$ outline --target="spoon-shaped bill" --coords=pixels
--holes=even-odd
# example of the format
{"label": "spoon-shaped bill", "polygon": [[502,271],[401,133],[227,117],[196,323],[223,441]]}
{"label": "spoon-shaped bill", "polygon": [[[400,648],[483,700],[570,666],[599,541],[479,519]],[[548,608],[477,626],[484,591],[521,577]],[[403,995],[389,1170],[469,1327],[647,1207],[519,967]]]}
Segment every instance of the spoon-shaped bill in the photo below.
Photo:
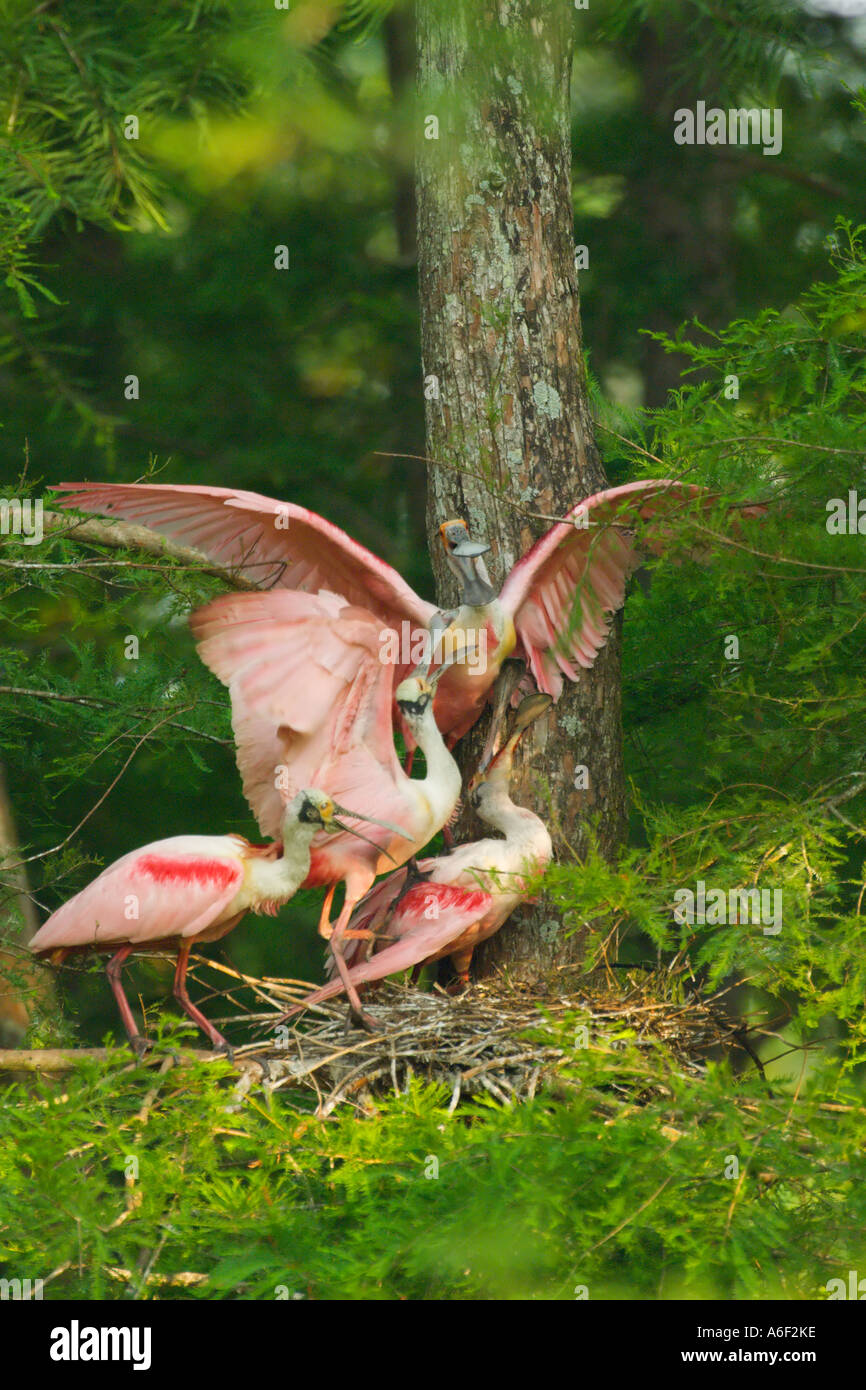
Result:
{"label": "spoon-shaped bill", "polygon": [[334,802],[333,812],[327,821],[325,827],[330,834],[340,831],[352,834],[375,848],[397,866],[397,862],[389,852],[358,829],[349,825],[343,820],[338,818],[338,814],[385,828],[407,841],[411,841],[411,837],[404,830],[388,821],[353,811]]}
{"label": "spoon-shaped bill", "polygon": [[334,813],[347,817],[385,828],[410,842],[412,837],[400,827],[387,820],[377,818],[368,814],[357,812],[334,802]]}

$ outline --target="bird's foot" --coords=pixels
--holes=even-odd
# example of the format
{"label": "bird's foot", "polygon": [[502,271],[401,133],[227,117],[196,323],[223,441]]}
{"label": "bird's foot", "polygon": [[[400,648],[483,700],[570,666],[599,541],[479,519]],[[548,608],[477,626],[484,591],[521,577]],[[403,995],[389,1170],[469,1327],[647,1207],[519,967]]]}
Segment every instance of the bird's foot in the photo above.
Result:
{"label": "bird's foot", "polygon": [[445,991],[450,997],[458,997],[466,993],[470,987],[470,980],[468,974],[465,976],[459,976],[448,984]]}
{"label": "bird's foot", "polygon": [[129,1039],[131,1048],[138,1059],[141,1060],[152,1049],[154,1045],[152,1041],[139,1034],[133,1034]]}
{"label": "bird's foot", "polygon": [[214,1055],[225,1055],[229,1062],[234,1062],[234,1048],[224,1038],[220,1038],[219,1041],[215,1042],[213,1047]]}
{"label": "bird's foot", "polygon": [[367,1013],[362,1009],[358,1009],[350,1004],[348,1015],[348,1019],[358,1027],[360,1027],[368,1032],[375,1034],[382,1031],[380,1023],[371,1015]]}

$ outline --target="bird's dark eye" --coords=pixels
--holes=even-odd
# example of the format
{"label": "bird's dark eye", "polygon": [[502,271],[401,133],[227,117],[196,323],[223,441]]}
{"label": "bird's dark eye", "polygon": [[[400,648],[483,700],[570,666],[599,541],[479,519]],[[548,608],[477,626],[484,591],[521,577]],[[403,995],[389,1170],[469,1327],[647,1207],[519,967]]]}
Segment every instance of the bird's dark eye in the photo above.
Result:
{"label": "bird's dark eye", "polygon": [[319,808],[312,802],[306,799],[302,805],[299,817],[299,821],[303,823],[318,823],[321,819]]}
{"label": "bird's dark eye", "polygon": [[424,714],[429,702],[429,697],[423,695],[418,701],[399,701],[398,703],[401,710],[408,716],[420,717]]}

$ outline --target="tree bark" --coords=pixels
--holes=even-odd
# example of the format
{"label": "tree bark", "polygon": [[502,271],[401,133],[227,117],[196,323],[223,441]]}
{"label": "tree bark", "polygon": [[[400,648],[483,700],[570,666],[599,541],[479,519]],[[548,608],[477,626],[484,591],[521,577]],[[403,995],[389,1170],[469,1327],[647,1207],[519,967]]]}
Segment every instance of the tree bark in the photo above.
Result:
{"label": "tree bark", "polygon": [[0,927],[3,933],[11,926],[8,936],[24,942],[29,941],[39,928],[39,920],[30,895],[26,868],[19,864],[20,852],[13,811],[6,783],[5,767],[0,763]]}
{"label": "tree bark", "polygon": [[[525,513],[558,516],[606,483],[593,436],[583,359],[572,211],[569,89],[573,38],[571,9],[559,0],[419,0],[417,14],[419,85],[417,185],[419,272],[427,432],[429,533],[451,515],[465,518],[473,534],[490,540],[490,577],[497,585],[548,524]],[[559,854],[584,853],[589,819],[594,819],[600,849],[609,857],[621,843],[626,825],[622,758],[619,634],[617,625],[596,664],[528,734],[516,763],[513,796],[546,816]],[[582,933],[568,938],[544,908],[526,907],[478,953],[481,974],[506,964],[512,976],[532,981],[559,964],[581,958]],[[437,543],[433,545],[433,562],[441,604],[453,605],[457,594]],[[474,767],[487,719],[463,743],[457,755],[463,768]],[[457,828],[461,837],[486,833],[466,814]],[[579,765],[588,768],[588,789],[574,786]]]}
{"label": "tree bark", "polygon": [[0,763],[0,1047],[15,1047],[25,1035],[30,1018],[30,1005],[37,993],[40,1005],[47,1008],[51,1002],[51,990],[41,970],[19,949],[38,931],[39,921],[30,894],[26,868],[22,865],[12,806],[6,784],[4,767]]}

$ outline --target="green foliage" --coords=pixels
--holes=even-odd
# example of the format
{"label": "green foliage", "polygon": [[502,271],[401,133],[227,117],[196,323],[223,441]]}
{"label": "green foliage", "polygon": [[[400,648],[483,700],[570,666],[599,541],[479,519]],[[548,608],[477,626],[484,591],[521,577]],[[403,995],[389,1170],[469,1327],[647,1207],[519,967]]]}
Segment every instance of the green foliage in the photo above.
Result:
{"label": "green foliage", "polygon": [[233,7],[221,0],[198,3],[190,14],[172,4],[157,5],[157,15],[131,2],[109,5],[93,0],[77,5],[69,18],[52,4],[36,5],[19,0],[6,5],[0,32],[0,88],[5,94],[3,159],[4,197],[0,234],[0,252],[8,274],[17,277],[24,257],[24,241],[38,242],[52,218],[63,212],[80,221],[127,226],[135,214],[164,229],[167,223],[159,206],[161,191],[151,163],[142,154],[138,136],[130,138],[123,125],[130,114],[144,127],[156,117],[209,101],[231,106],[239,91],[239,78],[215,57]]}
{"label": "green foliage", "polygon": [[803,12],[779,0],[678,0],[613,0],[602,13],[599,27],[601,38],[617,38],[634,47],[641,29],[650,28],[660,41],[674,44],[667,76],[674,93],[687,84],[713,86],[720,103],[734,102],[745,89],[767,94],[778,81],[794,56],[801,57],[810,49],[816,27]]}
{"label": "green foliage", "polygon": [[[830,1014],[842,1028],[848,1066],[863,1060],[863,826],[866,809],[866,699],[860,674],[866,582],[861,533],[836,534],[830,522],[835,500],[863,487],[860,440],[866,420],[865,260],[860,231],[842,223],[831,246],[833,278],[810,289],[784,314],[769,310],[717,332],[683,330],[665,343],[700,380],[679,390],[668,409],[652,413],[649,452],[663,461],[665,474],[706,483],[732,502],[750,494],[768,503],[760,522],[745,517],[734,529],[711,519],[704,531],[713,561],[707,568],[666,560],[655,567],[651,587],[634,590],[627,612],[625,728],[647,851],[625,862],[625,886],[602,883],[596,892],[624,919],[634,893],[642,910],[633,919],[658,947],[684,949],[711,984],[731,975],[746,978],[794,1015],[803,1036],[814,1034]],[[671,888],[694,888],[699,880],[723,888],[780,890],[784,920],[777,935],[741,922],[685,927],[672,920]],[[724,395],[732,373],[739,381],[738,399]],[[658,460],[642,460],[646,472],[658,472]]]}
{"label": "green foliage", "polygon": [[[755,1085],[735,1084],[724,1069],[711,1068],[706,1081],[684,1077],[664,1054],[639,1055],[626,1036],[617,1049],[576,1049],[567,1090],[510,1109],[477,1101],[447,1113],[447,1092],[416,1083],[363,1120],[345,1112],[324,1124],[281,1094],[235,1096],[226,1064],[190,1064],[164,1071],[83,1063],[58,1093],[56,1085],[13,1087],[0,1114],[0,1277],[48,1277],[44,1297],[144,1297],[390,1299],[542,1299],[605,1298],[822,1298],[827,1281],[863,1264],[866,1209],[862,1154],[866,1113],[854,1094],[836,1086],[833,1104],[773,1099]],[[549,1040],[571,1052],[575,1041],[565,1028]],[[647,1092],[643,1103],[622,1103],[622,1090]],[[206,1282],[164,1283],[184,1273],[206,1276]]]}

